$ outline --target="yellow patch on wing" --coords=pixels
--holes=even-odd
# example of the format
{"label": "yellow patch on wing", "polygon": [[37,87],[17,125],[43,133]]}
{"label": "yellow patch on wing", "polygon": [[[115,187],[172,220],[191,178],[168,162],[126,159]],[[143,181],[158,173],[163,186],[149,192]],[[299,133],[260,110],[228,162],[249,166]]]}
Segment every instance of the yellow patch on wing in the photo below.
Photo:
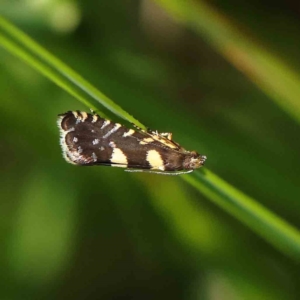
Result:
{"label": "yellow patch on wing", "polygon": [[77,120],[78,117],[78,115],[77,111],[72,111],[72,113]]}
{"label": "yellow patch on wing", "polygon": [[151,167],[151,169],[156,169],[164,171],[163,170],[165,169],[163,160],[161,156],[158,151],[154,150],[149,150],[147,153],[147,154],[146,158]]}
{"label": "yellow patch on wing", "polygon": [[110,162],[113,163],[123,165],[127,165],[128,163],[126,155],[123,153],[121,149],[117,148],[113,148],[112,157],[111,155]]}
{"label": "yellow patch on wing", "polygon": [[81,111],[80,113],[81,115],[81,119],[83,123],[88,117],[88,114],[85,112]]}
{"label": "yellow patch on wing", "polygon": [[95,123],[98,119],[98,115],[94,114],[93,117],[92,123]]}
{"label": "yellow patch on wing", "polygon": [[164,145],[168,147],[173,149],[177,149],[179,147],[172,142],[172,141],[158,135],[152,135],[152,138],[157,141],[158,141]]}
{"label": "yellow patch on wing", "polygon": [[140,142],[141,145],[145,145],[154,141],[154,139],[150,137],[148,138],[146,138],[141,141]]}

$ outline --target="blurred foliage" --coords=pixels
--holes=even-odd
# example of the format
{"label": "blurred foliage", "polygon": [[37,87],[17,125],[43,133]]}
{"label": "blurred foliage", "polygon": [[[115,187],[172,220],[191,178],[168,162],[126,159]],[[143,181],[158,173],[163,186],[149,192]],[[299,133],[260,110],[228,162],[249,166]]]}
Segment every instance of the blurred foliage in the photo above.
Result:
{"label": "blurred foliage", "polygon": [[[0,47],[1,131],[0,231],[3,240],[0,254],[1,268],[1,299],[163,299],[167,297],[174,299],[298,299],[299,266],[256,235],[248,228],[202,196],[178,177],[126,173],[112,168],[77,168],[62,161],[58,142],[58,131],[55,124],[57,114],[74,109],[88,110],[44,77]],[[208,156],[207,167],[243,192],[251,196],[295,226],[299,228],[299,158],[300,142],[296,137],[299,101],[298,88],[290,90],[287,96],[293,99],[293,109],[286,109],[284,84],[270,80],[271,85],[263,85],[247,72],[255,67],[255,78],[263,79],[272,70],[276,70],[276,79],[293,76],[295,83],[300,75],[298,52],[299,10],[296,2],[264,2],[210,1],[205,4],[201,1],[159,1],[166,10],[151,1],[6,1],[1,2],[0,13],[44,46],[143,123],[164,132],[173,132],[176,140],[189,149],[195,149]],[[211,40],[225,40],[224,32],[218,29],[218,19],[232,24],[240,34],[232,43],[246,59],[256,49],[256,54],[272,57],[269,70],[257,67],[257,61],[247,60],[248,66],[246,70],[236,65]],[[201,19],[181,18],[179,24],[174,9],[177,2],[180,13],[208,9]],[[198,31],[194,26],[199,20],[210,25]],[[240,41],[247,41],[248,48],[237,48]],[[210,33],[211,23],[216,30]]]}

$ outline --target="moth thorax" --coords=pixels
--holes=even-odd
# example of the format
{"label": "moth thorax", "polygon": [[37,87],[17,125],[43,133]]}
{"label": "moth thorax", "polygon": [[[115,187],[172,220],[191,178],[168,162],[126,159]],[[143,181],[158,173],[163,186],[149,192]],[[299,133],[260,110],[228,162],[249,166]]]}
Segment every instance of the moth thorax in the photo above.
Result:
{"label": "moth thorax", "polygon": [[199,168],[203,165],[206,159],[206,156],[201,155],[194,151],[190,151],[186,156],[183,162],[183,165],[184,169],[189,170],[191,170]]}

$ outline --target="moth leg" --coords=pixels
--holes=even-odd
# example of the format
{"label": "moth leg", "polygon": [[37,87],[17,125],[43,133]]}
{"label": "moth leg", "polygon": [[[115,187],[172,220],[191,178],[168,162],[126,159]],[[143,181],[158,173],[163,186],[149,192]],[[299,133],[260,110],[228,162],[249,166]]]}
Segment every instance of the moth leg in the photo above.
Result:
{"label": "moth leg", "polygon": [[100,116],[101,112],[100,113],[97,109],[96,111],[91,108],[90,109],[91,115],[94,116]]}
{"label": "moth leg", "polygon": [[157,135],[159,134],[157,130],[156,131],[151,129],[152,128],[148,128],[147,126],[147,131],[146,129],[147,133]]}
{"label": "moth leg", "polygon": [[172,140],[172,133],[167,132],[165,133],[159,133],[157,130],[155,131],[149,128],[147,129],[147,133],[148,133],[152,135],[161,136],[168,139],[168,140]]}
{"label": "moth leg", "polygon": [[114,167],[127,168],[128,167],[127,164],[116,164],[112,163],[107,165],[110,165],[108,166]]}
{"label": "moth leg", "polygon": [[175,171],[171,172],[161,171],[148,170],[142,169],[125,169],[126,172],[137,172],[150,173],[162,175],[176,175],[187,174],[193,172],[193,170],[184,171],[180,171],[176,172]]}
{"label": "moth leg", "polygon": [[159,133],[160,135],[168,139],[168,140],[172,140],[172,133]]}

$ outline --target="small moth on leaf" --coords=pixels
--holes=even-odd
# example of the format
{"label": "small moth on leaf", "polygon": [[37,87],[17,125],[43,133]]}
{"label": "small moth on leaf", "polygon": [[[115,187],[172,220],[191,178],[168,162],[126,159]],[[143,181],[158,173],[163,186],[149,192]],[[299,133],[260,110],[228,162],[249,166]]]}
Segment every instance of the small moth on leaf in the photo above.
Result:
{"label": "small moth on leaf", "polygon": [[109,166],[126,168],[126,171],[135,172],[147,172],[170,175],[175,175],[189,173],[203,165],[207,156],[201,155],[194,151],[188,151],[183,148],[177,143],[173,141],[171,133],[160,133],[151,130],[145,131],[139,128],[137,130],[129,129],[122,125],[102,118],[98,115],[77,111],[70,111],[59,115],[58,120],[58,126],[60,130],[60,142],[62,149],[64,158],[70,163],[83,166],[104,165]]}

